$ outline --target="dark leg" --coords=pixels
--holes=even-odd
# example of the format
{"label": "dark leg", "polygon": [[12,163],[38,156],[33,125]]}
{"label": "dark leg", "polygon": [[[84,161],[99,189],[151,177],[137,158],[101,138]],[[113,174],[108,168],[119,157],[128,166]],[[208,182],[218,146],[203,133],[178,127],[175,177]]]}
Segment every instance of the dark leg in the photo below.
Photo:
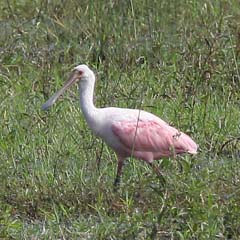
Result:
{"label": "dark leg", "polygon": [[149,164],[152,168],[153,170],[162,182],[164,185],[166,182],[166,181],[163,175],[158,167],[157,165],[156,167],[156,163],[155,165],[153,162],[149,163]]}
{"label": "dark leg", "polygon": [[122,173],[122,169],[124,160],[125,159],[119,156],[118,157],[118,163],[117,170],[116,179],[115,177],[114,185],[115,187],[119,186]]}

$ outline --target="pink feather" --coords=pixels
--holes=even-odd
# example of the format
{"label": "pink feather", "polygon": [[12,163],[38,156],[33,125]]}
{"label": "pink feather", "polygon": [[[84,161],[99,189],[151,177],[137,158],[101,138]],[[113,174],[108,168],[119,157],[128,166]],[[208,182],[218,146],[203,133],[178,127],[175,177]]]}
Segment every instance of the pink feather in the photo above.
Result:
{"label": "pink feather", "polygon": [[170,126],[166,122],[162,121],[157,122],[153,120],[144,120],[146,121],[139,120],[138,122],[134,121],[118,121],[112,125],[112,131],[127,150],[128,154],[130,154],[134,156],[150,162],[155,159],[162,157],[171,156],[175,154],[183,153],[188,152],[188,153],[197,154],[197,146],[195,142],[187,135]]}

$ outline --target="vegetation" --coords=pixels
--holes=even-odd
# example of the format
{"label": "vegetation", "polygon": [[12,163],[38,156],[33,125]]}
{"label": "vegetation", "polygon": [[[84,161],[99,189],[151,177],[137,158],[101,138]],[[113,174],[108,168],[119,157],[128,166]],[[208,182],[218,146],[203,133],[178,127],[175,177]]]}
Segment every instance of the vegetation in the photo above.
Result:
{"label": "vegetation", "polygon": [[[238,0],[200,1],[146,1],[142,0],[136,1],[63,1],[15,1],[5,0],[0,5],[0,87],[0,113],[1,117],[0,136],[0,239],[239,239],[240,233],[240,134],[240,76],[239,72],[240,56],[240,5]],[[113,188],[116,165],[116,158],[113,152],[90,132],[84,120],[79,107],[77,87],[73,88],[47,112],[40,111],[46,99],[62,86],[72,68],[81,62],[87,64],[97,72],[96,106],[117,106],[143,109],[152,112],[190,135],[201,146],[197,156],[181,156],[176,159],[164,159],[159,162],[166,180],[166,186],[162,185],[148,166],[140,161],[130,158],[125,167],[121,187],[116,193]]]}

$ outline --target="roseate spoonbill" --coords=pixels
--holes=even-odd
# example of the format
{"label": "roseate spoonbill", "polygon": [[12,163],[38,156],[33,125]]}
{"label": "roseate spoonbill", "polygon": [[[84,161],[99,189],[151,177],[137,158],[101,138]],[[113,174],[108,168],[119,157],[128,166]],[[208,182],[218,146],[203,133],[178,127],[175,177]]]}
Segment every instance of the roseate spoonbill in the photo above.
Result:
{"label": "roseate spoonbill", "polygon": [[79,65],[73,69],[68,80],[61,89],[52,96],[47,102],[42,105],[42,110],[47,110],[67,88],[78,81],[79,87],[81,108],[88,125],[92,130],[94,134],[102,138],[116,153],[118,160],[117,172],[114,184],[119,184],[123,165],[125,159],[131,156],[143,160],[153,167],[156,173],[161,176],[161,172],[159,170],[152,162],[163,157],[175,156],[177,154],[188,153],[193,154],[197,154],[197,145],[189,136],[169,125],[158,117],[148,112],[141,110],[111,107],[105,108],[97,108],[94,106],[93,99],[95,80],[95,76],[92,70],[86,65]]}

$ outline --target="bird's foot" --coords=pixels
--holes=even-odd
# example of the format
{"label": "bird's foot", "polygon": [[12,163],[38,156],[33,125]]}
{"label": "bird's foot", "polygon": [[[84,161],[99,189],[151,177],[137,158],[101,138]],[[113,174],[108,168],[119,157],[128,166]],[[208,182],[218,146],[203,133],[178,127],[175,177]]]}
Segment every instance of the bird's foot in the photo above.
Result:
{"label": "bird's foot", "polygon": [[120,179],[121,180],[119,176],[118,175],[115,179],[113,186],[114,184],[114,191],[117,191],[118,190],[120,186],[120,181],[121,183]]}
{"label": "bird's foot", "polygon": [[166,181],[164,176],[161,174],[162,175],[157,175],[158,180],[159,178],[160,184],[164,187],[166,185]]}

